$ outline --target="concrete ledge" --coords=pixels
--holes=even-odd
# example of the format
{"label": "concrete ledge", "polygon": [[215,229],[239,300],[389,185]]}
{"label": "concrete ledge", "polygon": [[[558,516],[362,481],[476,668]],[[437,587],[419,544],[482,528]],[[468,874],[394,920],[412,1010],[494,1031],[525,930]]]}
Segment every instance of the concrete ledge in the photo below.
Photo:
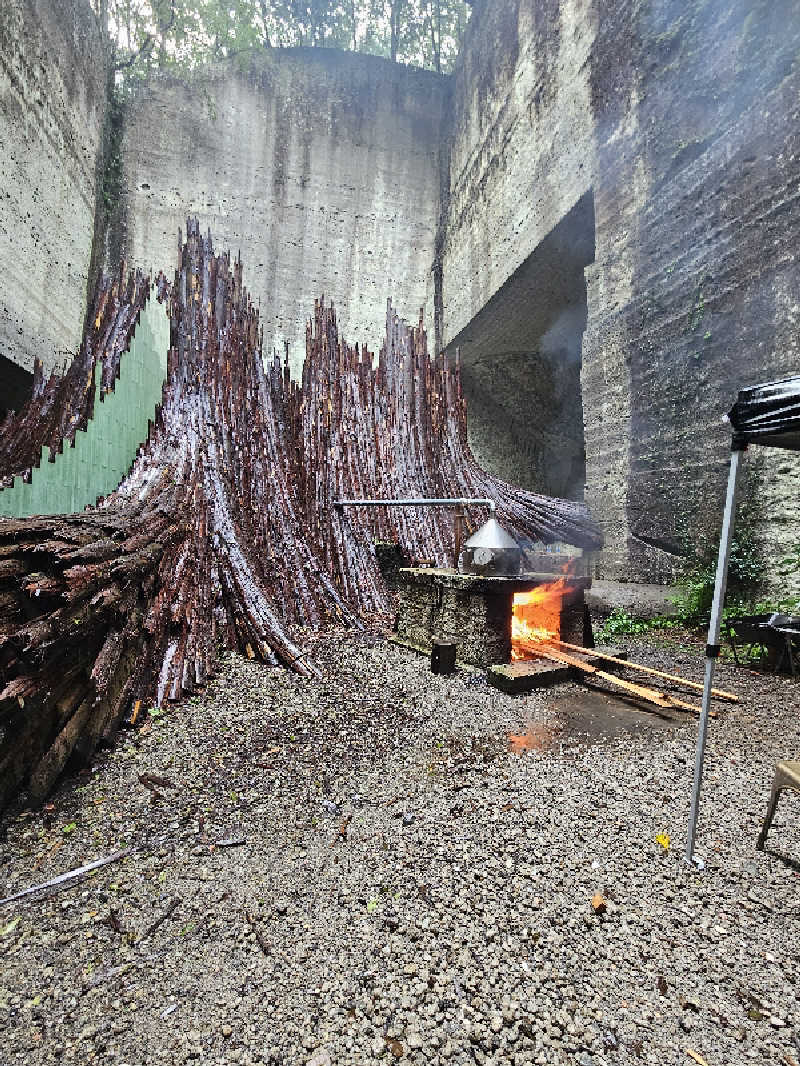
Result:
{"label": "concrete ledge", "polygon": [[[563,665],[547,659],[532,659],[490,666],[487,671],[487,679],[491,685],[510,695],[521,695],[529,693],[538,688],[569,680],[579,680],[585,676],[582,672],[568,665]],[[595,649],[587,649],[582,653],[564,650],[569,654],[592,666],[611,672],[619,669],[618,665],[600,658],[597,652],[621,659],[627,659],[627,654],[624,650],[610,646],[605,646]]]}

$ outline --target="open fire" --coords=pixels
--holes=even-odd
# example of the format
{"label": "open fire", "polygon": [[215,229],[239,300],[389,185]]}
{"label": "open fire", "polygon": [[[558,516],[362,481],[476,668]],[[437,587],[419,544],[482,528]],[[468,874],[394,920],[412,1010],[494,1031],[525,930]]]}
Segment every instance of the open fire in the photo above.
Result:
{"label": "open fire", "polygon": [[525,647],[526,643],[541,643],[561,639],[561,619],[563,598],[570,585],[568,579],[562,576],[551,582],[540,585],[528,591],[516,593],[513,598],[512,607],[512,660],[533,659],[536,655]]}

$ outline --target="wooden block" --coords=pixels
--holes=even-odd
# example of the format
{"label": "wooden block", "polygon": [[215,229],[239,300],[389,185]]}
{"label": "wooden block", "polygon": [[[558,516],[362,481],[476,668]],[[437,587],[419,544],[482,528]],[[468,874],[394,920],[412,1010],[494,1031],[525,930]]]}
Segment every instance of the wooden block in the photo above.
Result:
{"label": "wooden block", "polygon": [[431,671],[436,674],[451,674],[455,669],[457,648],[455,643],[439,640],[434,640],[432,644],[431,657]]}
{"label": "wooden block", "polygon": [[487,679],[491,685],[510,695],[521,695],[526,694],[538,688],[569,680],[571,675],[570,667],[542,659],[534,659],[494,665],[487,670]]}

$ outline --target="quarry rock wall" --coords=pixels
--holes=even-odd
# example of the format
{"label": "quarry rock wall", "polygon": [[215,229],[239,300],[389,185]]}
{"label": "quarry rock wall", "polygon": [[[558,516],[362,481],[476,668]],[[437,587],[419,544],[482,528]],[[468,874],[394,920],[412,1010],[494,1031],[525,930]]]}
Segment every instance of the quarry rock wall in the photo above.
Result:
{"label": "quarry rock wall", "polygon": [[217,247],[241,251],[248,289],[261,303],[266,352],[289,341],[291,365],[296,373],[305,353],[305,324],[318,297],[332,298],[346,338],[377,348],[384,334],[387,297],[413,319],[433,289],[430,279],[438,210],[440,157],[446,78],[370,56],[311,48],[266,51],[245,61],[236,60],[187,85],[171,79],[153,80],[127,109],[123,139],[123,204],[116,242],[133,265],[174,267],[177,231],[189,213],[197,214],[203,227],[211,227]]}
{"label": "quarry rock wall", "polygon": [[[587,313],[581,370],[586,466],[586,501],[607,532],[607,548],[597,562],[597,575],[630,580],[670,581],[693,551],[719,527],[731,437],[722,420],[740,387],[800,370],[800,303],[796,252],[800,235],[800,23],[793,0],[661,0],[656,4],[627,0],[507,0],[476,4],[454,84],[449,185],[439,237],[443,342],[453,347],[581,196],[594,201],[595,259],[585,270]],[[800,468],[791,454],[766,451],[746,459],[744,522],[757,550],[773,561],[798,539]],[[509,300],[508,316],[526,314]],[[542,282],[540,303],[553,299]]]}
{"label": "quarry rock wall", "polygon": [[[50,369],[79,345],[92,255],[172,271],[179,227],[191,212],[212,230],[217,245],[243,254],[246,284],[261,305],[266,350],[288,341],[295,372],[305,351],[305,321],[318,296],[333,298],[346,337],[379,347],[387,297],[409,318],[425,303],[427,326],[444,348],[460,348],[471,410],[470,436],[478,461],[522,486],[585,498],[607,535],[594,574],[623,580],[670,581],[719,526],[730,438],[722,419],[740,387],[800,370],[800,72],[800,20],[793,0],[476,0],[456,73],[448,79],[372,57],[319,49],[275,50],[237,59],[186,82],[156,77],[127,105],[122,121],[121,188],[106,188],[102,163],[108,131],[108,57],[87,0],[6,0],[0,6],[0,234],[0,339],[1,409],[24,394],[35,355]],[[774,562],[800,538],[800,466],[790,454],[752,451],[745,460],[743,526],[756,553]],[[111,195],[113,225],[102,241],[101,188]]]}
{"label": "quarry rock wall", "polygon": [[108,60],[99,26],[86,0],[2,0],[0,7],[0,269],[0,362],[6,387],[16,390],[17,382],[24,383],[37,355],[48,370],[71,358],[81,341],[94,236],[97,192],[106,111]]}

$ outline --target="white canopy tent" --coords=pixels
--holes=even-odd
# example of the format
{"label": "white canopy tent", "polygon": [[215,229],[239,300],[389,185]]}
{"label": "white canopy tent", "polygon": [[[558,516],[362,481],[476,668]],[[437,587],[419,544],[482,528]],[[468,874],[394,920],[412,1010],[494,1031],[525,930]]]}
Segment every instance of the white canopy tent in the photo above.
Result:
{"label": "white canopy tent", "polygon": [[740,391],[737,401],[728,416],[733,431],[730,469],[719,549],[713,601],[706,650],[704,687],[699,725],[689,821],[685,857],[691,863],[693,858],[708,721],[715,663],[720,651],[719,641],[722,613],[727,583],[728,564],[734,526],[740,458],[749,445],[755,445],[800,450],[800,374]]}

